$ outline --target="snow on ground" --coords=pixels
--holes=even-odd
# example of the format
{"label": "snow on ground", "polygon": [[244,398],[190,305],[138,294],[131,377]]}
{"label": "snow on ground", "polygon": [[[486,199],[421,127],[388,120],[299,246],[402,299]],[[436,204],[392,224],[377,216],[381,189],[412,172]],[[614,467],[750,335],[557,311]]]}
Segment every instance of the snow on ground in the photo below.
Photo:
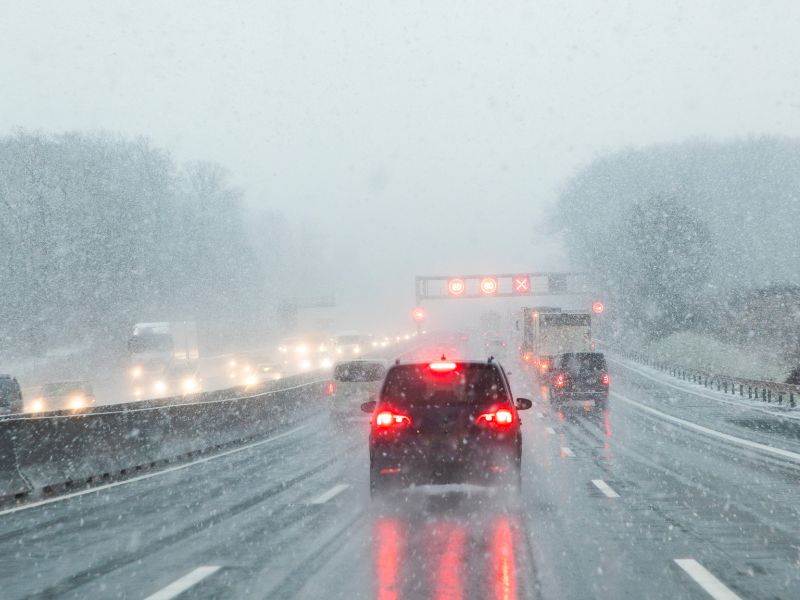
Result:
{"label": "snow on ground", "polygon": [[744,347],[726,343],[708,335],[686,332],[680,332],[644,345],[641,352],[656,360],[673,365],[743,378],[782,382],[786,380],[791,369],[781,357],[763,348]]}
{"label": "snow on ground", "polygon": [[674,377],[668,374],[621,357],[612,355],[608,358],[614,363],[624,368],[670,387],[690,393],[695,396],[722,403],[741,407],[776,416],[800,420],[800,406],[790,407],[788,403],[780,404],[776,402],[768,403],[758,400],[727,393]]}

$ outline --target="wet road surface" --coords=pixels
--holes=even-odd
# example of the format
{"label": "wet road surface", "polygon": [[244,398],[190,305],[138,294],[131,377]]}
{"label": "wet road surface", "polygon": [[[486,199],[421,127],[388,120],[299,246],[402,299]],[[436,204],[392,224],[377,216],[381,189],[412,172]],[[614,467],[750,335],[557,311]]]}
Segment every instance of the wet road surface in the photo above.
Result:
{"label": "wet road surface", "polygon": [[[144,599],[256,598],[499,599],[530,598],[797,599],[800,595],[800,439],[795,423],[754,410],[722,403],[670,386],[629,363],[612,363],[612,394],[607,411],[585,411],[582,405],[556,411],[520,371],[514,375],[515,394],[533,398],[534,408],[522,414],[524,440],[522,493],[466,486],[422,487],[375,502],[368,495],[367,422],[358,415],[343,428],[333,426],[324,411],[274,437],[216,458],[121,485],[22,510],[0,511],[0,581],[3,598],[121,598]],[[760,444],[785,452],[768,452]]]}

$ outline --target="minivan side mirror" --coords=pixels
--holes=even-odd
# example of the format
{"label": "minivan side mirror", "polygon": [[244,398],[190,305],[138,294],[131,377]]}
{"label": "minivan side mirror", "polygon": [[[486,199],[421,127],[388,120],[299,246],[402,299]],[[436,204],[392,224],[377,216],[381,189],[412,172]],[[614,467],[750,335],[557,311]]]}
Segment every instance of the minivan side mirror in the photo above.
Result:
{"label": "minivan side mirror", "polygon": [[367,413],[373,413],[377,405],[377,401],[372,400],[362,403],[360,406],[361,411]]}
{"label": "minivan side mirror", "polygon": [[515,405],[518,410],[526,410],[531,408],[533,404],[531,400],[526,398],[516,398]]}

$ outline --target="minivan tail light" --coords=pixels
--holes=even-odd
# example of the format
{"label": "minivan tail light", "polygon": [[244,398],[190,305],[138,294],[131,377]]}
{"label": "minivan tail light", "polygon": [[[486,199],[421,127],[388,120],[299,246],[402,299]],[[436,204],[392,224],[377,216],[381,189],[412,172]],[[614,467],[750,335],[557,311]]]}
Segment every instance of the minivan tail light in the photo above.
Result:
{"label": "minivan tail light", "polygon": [[563,373],[559,373],[555,378],[555,386],[560,388],[565,386],[566,384],[566,377]]}
{"label": "minivan tail light", "polygon": [[385,410],[380,412],[375,416],[374,423],[375,427],[381,429],[397,428],[402,427],[407,427],[411,425],[411,419],[406,415],[404,415]]}
{"label": "minivan tail light", "polygon": [[514,423],[514,416],[513,412],[507,409],[498,409],[498,410],[481,414],[476,418],[476,423],[481,426],[506,427]]}
{"label": "minivan tail light", "polygon": [[609,374],[605,373],[601,375],[601,384],[605,385],[609,385],[610,383],[610,379]]}
{"label": "minivan tail light", "polygon": [[328,396],[334,396],[335,394],[335,382],[333,381],[329,381],[326,386],[325,390],[325,394]]}

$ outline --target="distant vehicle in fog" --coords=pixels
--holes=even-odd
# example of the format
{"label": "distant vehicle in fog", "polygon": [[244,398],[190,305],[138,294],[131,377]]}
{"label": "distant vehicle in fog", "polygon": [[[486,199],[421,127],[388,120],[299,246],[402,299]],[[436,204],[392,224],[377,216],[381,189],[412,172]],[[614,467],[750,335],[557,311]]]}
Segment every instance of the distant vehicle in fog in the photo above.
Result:
{"label": "distant vehicle in fog", "polygon": [[32,413],[59,410],[75,410],[89,407],[95,405],[96,401],[93,389],[90,383],[85,381],[65,381],[47,383],[41,386],[40,394],[25,408]]}
{"label": "distant vehicle in fog", "polygon": [[176,370],[184,370],[196,367],[199,357],[197,329],[195,321],[178,321],[176,322],[149,322],[136,324],[128,341],[129,359],[129,378],[131,382],[133,397],[138,398],[153,396],[163,396],[167,391],[167,379],[171,378],[170,373]]}
{"label": "distant vehicle in fog", "polygon": [[554,359],[554,367],[549,379],[549,392],[551,402],[557,405],[561,405],[572,402],[576,403],[591,402],[600,409],[606,405],[609,393],[610,379],[604,354],[597,352],[586,352],[584,353],[567,353],[559,355]]}
{"label": "distant vehicle in fog", "polygon": [[369,341],[368,337],[354,331],[338,333],[334,339],[336,356],[342,358],[350,356],[359,356],[364,350]]}
{"label": "distant vehicle in fog", "polygon": [[525,365],[533,368],[540,381],[547,381],[548,373],[552,370],[554,356],[569,352],[592,352],[591,325],[591,313],[584,311],[563,311],[559,308],[547,307],[538,308],[523,308],[522,323],[522,342],[520,346],[522,360]]}
{"label": "distant vehicle in fog", "polygon": [[484,350],[487,355],[499,359],[504,359],[507,355],[507,342],[503,338],[495,336],[486,336],[484,343]]}
{"label": "distant vehicle in fog", "polygon": [[24,410],[22,393],[17,379],[9,375],[0,374],[0,414],[7,413],[18,413]]}
{"label": "distant vehicle in fog", "polygon": [[360,405],[364,402],[377,398],[387,372],[385,359],[360,359],[356,360],[339,362],[334,365],[332,376],[326,387],[326,394],[329,398],[329,409],[332,416],[338,418],[350,417],[358,413]]}

